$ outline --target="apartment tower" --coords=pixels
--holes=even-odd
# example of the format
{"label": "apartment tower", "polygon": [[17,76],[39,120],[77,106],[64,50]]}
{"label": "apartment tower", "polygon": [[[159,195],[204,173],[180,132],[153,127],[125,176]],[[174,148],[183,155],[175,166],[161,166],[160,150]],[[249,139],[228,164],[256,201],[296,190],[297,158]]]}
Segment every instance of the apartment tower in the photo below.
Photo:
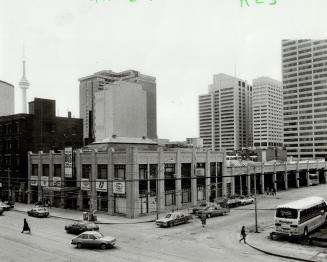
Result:
{"label": "apartment tower", "polygon": [[299,159],[326,157],[327,153],[327,40],[315,40],[304,39],[300,40],[282,40],[282,63],[283,85],[284,123],[284,142],[289,156]]}
{"label": "apartment tower", "polygon": [[252,94],[253,98],[253,143],[254,147],[259,148],[265,149],[269,147],[282,147],[283,143],[283,97],[282,84],[278,81],[268,77],[260,77],[253,80],[253,90]]}
{"label": "apartment tower", "polygon": [[205,148],[217,151],[229,151],[240,150],[248,147],[252,147],[253,143],[252,138],[252,86],[251,86],[241,79],[224,74],[218,74],[213,76],[213,84],[209,85],[209,90],[208,94],[202,95],[199,96],[199,128],[200,136],[203,140],[203,146]]}

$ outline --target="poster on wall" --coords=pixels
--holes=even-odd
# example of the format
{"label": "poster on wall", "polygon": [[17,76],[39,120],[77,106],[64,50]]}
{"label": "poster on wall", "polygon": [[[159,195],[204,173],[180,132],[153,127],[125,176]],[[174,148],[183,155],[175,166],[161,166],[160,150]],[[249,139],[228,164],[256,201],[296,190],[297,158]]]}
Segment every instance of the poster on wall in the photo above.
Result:
{"label": "poster on wall", "polygon": [[91,187],[90,184],[90,180],[87,178],[82,178],[81,181],[81,190],[89,191]]}
{"label": "poster on wall", "polygon": [[61,187],[61,177],[53,177],[53,186],[56,187]]}
{"label": "poster on wall", "polygon": [[113,184],[113,193],[116,194],[125,194],[125,182],[123,181],[114,181]]}
{"label": "poster on wall", "polygon": [[73,156],[72,147],[66,147],[64,151],[65,153],[65,165],[64,163],[65,171],[65,177],[70,178],[72,178],[72,168]]}
{"label": "poster on wall", "polygon": [[38,176],[31,176],[30,179],[30,185],[33,186],[38,186]]}
{"label": "poster on wall", "polygon": [[105,179],[97,179],[96,182],[96,191],[103,192],[107,192],[107,180]]}
{"label": "poster on wall", "polygon": [[41,180],[40,183],[41,181],[41,186],[44,187],[48,187],[49,185],[49,177],[47,176],[41,176]]}
{"label": "poster on wall", "polygon": [[196,168],[196,176],[204,176],[204,172],[205,174],[204,169],[204,168]]}

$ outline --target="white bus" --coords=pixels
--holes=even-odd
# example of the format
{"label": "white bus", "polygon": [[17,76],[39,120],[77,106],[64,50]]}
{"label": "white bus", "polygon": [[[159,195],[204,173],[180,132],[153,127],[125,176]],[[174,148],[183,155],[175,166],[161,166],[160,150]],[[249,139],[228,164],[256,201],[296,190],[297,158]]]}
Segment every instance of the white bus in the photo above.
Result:
{"label": "white bus", "polygon": [[319,183],[319,175],[315,173],[309,173],[309,186],[316,185],[320,184]]}
{"label": "white bus", "polygon": [[291,236],[307,236],[308,233],[324,224],[326,220],[326,215],[327,207],[326,203],[324,199],[320,197],[312,196],[292,202],[281,205],[277,207],[275,217],[275,233],[280,234]]}

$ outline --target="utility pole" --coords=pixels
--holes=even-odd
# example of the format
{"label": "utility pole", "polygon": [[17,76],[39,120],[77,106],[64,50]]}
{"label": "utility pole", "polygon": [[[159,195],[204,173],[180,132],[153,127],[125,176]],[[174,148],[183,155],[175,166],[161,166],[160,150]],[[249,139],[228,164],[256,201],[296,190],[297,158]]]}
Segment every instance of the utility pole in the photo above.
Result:
{"label": "utility pole", "polygon": [[11,200],[11,192],[12,194],[11,189],[11,180],[10,173],[10,169],[9,168],[5,171],[7,171],[8,181],[8,201]]}

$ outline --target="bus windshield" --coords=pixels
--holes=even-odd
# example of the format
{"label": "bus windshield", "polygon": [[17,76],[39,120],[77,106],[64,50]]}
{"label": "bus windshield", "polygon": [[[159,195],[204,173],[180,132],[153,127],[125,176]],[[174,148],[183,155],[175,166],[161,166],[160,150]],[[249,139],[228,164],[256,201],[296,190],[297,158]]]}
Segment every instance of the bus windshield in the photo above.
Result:
{"label": "bus windshield", "polygon": [[294,219],[298,218],[298,211],[296,209],[284,208],[280,208],[276,210],[276,217],[281,218]]}

